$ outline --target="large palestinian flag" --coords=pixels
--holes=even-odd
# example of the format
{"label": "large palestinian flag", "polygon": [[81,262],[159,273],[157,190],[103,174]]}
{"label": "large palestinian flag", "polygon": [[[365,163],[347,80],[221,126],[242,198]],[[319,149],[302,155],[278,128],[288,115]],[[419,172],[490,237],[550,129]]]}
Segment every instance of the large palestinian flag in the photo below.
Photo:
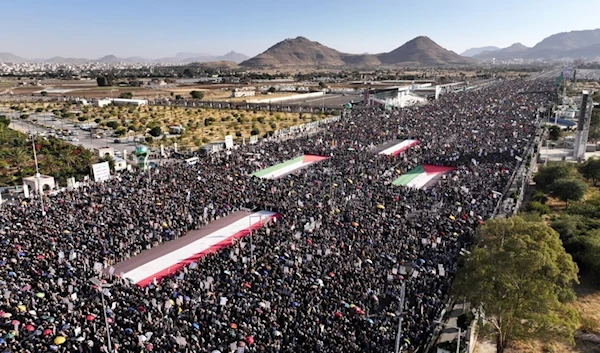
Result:
{"label": "large palestinian flag", "polygon": [[326,159],[328,159],[328,157],[313,155],[303,155],[296,158],[287,161],[262,170],[256,172],[250,175],[261,178],[268,179],[276,179],[282,177],[291,173],[297,170],[308,166]]}
{"label": "large palestinian flag", "polygon": [[455,169],[456,168],[443,166],[429,165],[419,165],[401,176],[392,182],[393,185],[401,185],[420,189],[421,188],[429,186],[433,184],[443,175]]}
{"label": "large palestinian flag", "polygon": [[381,147],[379,154],[392,155],[397,155],[418,144],[420,144],[418,140],[407,139],[409,140],[404,140],[400,142],[397,142],[398,140],[386,144]]}
{"label": "large palestinian flag", "polygon": [[164,277],[176,272],[205,255],[231,245],[234,239],[245,237],[253,230],[260,228],[269,220],[278,216],[276,213],[265,211],[257,211],[249,216],[246,212],[238,212],[213,222],[202,228],[191,232],[184,236],[143,252],[136,256],[114,266],[114,274],[128,279],[139,286],[145,286],[155,280],[159,281]]}

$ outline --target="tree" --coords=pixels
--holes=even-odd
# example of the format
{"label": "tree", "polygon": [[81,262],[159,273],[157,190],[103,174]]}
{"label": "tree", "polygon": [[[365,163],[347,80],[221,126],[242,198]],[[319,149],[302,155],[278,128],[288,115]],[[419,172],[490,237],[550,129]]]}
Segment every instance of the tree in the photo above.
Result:
{"label": "tree", "polygon": [[269,93],[273,93],[276,92],[276,88],[273,86],[271,86],[268,90]]}
{"label": "tree", "polygon": [[189,68],[185,68],[183,72],[183,76],[188,77],[193,77],[194,75],[191,69]]}
{"label": "tree", "polygon": [[541,166],[538,171],[533,180],[536,182],[536,188],[545,191],[550,191],[546,188],[557,180],[560,179],[568,178],[573,175],[574,170],[573,166],[569,163],[564,162],[552,163],[545,166]]}
{"label": "tree", "polygon": [[190,94],[193,97],[191,98],[202,100],[204,96],[204,94],[203,92],[194,90],[195,91],[191,91]]}
{"label": "tree", "polygon": [[327,88],[327,84],[326,86],[325,82],[321,81],[318,85],[320,89],[324,89]]}
{"label": "tree", "polygon": [[595,159],[591,158],[584,163],[579,167],[579,171],[583,177],[589,180],[592,180],[593,185],[596,186],[598,181],[600,178],[600,160]]}
{"label": "tree", "polygon": [[177,100],[183,100],[184,99],[182,95],[176,95],[175,98]]}
{"label": "tree", "polygon": [[549,132],[549,138],[554,141],[556,141],[561,137],[562,133],[562,132],[561,128],[555,125],[554,125],[550,127]]}
{"label": "tree", "polygon": [[112,83],[110,79],[106,76],[100,76],[96,78],[97,82],[97,85],[100,87],[105,87],[112,86]]}
{"label": "tree", "polygon": [[155,137],[159,137],[162,133],[162,129],[158,126],[154,126],[156,127],[151,128],[149,132],[148,132],[151,136]]}
{"label": "tree", "polygon": [[10,125],[11,120],[5,115],[0,115],[0,125],[5,126],[5,127]]}
{"label": "tree", "polygon": [[46,97],[48,94],[48,92],[46,91],[42,91],[40,92],[41,96]]}
{"label": "tree", "polygon": [[548,189],[552,194],[554,196],[566,203],[568,208],[568,201],[574,200],[575,201],[581,200],[585,194],[587,190],[587,185],[580,180],[576,179],[558,179],[548,186]]}
{"label": "tree", "polygon": [[465,298],[474,308],[482,308],[496,335],[497,352],[502,353],[513,340],[538,339],[549,341],[566,341],[573,344],[574,332],[578,324],[576,314],[564,304],[576,298],[571,285],[577,282],[578,267],[562,246],[558,233],[540,221],[526,221],[520,217],[516,216],[506,219],[494,219],[486,221],[482,227],[479,246],[465,256],[464,267],[458,272],[454,285],[455,294]]}
{"label": "tree", "polygon": [[126,99],[131,99],[133,98],[133,94],[130,92],[124,92],[119,95],[119,98]]}

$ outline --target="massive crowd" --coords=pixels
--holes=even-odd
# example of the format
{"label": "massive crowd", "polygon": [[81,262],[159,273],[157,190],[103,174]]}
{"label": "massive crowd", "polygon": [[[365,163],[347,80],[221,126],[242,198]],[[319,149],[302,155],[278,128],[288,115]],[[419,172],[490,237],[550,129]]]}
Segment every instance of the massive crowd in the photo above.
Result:
{"label": "massive crowd", "polygon": [[[124,173],[108,181],[45,198],[46,216],[42,216],[39,202],[36,198],[0,210],[0,296],[0,352],[228,352],[389,352],[394,348],[402,283],[406,286],[402,340],[404,351],[414,352],[430,340],[438,318],[445,305],[460,249],[469,245],[477,225],[491,215],[498,201],[495,191],[502,191],[535,131],[536,110],[549,102],[546,81],[504,81],[477,91],[444,95],[430,105],[393,111],[367,110],[350,114],[309,137],[243,146],[230,153],[206,158],[193,166],[173,164],[145,173]],[[247,206],[279,212],[281,217],[253,234],[254,262],[246,239],[156,283],[141,288],[105,271],[112,265]],[[389,184],[399,175],[422,163],[455,166],[455,170],[432,187],[419,190]],[[303,154],[329,155],[330,159],[276,180],[248,177],[250,173]],[[377,147],[393,139],[417,138],[421,144],[395,157],[377,155]],[[102,280],[112,287],[99,289],[89,281],[103,267]],[[107,348],[106,327],[111,332],[112,348]],[[99,291],[104,292],[106,311]]]}

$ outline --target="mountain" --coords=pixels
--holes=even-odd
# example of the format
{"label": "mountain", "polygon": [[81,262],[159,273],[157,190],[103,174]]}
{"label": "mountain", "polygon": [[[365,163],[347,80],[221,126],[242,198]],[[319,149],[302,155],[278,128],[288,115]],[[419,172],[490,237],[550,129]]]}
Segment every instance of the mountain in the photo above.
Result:
{"label": "mountain", "polygon": [[600,44],[600,29],[596,29],[592,30],[587,30],[564,32],[552,35],[544,39],[533,47],[533,51],[552,50],[559,51],[563,51],[582,48],[597,44]]}
{"label": "mountain", "polygon": [[479,54],[474,56],[474,58],[484,60],[490,59],[494,58],[498,60],[511,59],[520,57],[527,52],[530,48],[520,43],[515,43],[508,47],[493,51],[485,51]]}
{"label": "mountain", "polygon": [[300,36],[292,39],[286,39],[276,44],[260,54],[241,63],[242,66],[251,67],[304,67],[327,66],[343,66],[347,64],[342,59],[342,53],[316,42],[312,41]]}
{"label": "mountain", "polygon": [[476,59],[487,60],[494,58],[502,60],[509,59],[544,60],[569,59],[594,59],[600,57],[600,29],[584,30],[565,32],[555,34],[548,36],[531,48],[528,48],[518,42],[510,47],[495,51],[489,52],[484,52],[474,56]]}
{"label": "mountain", "polygon": [[9,53],[4,52],[0,53],[0,62],[15,63],[19,63],[26,62],[27,60],[10,53]]}
{"label": "mountain", "polygon": [[544,59],[548,60],[566,58],[571,58],[576,54],[576,58],[591,59],[600,56],[600,50],[598,50],[598,44],[600,44],[600,29],[588,30],[565,32],[552,35],[544,39],[532,48],[525,57],[527,59]]}
{"label": "mountain", "polygon": [[370,54],[353,54],[343,53],[317,42],[311,41],[304,37],[297,37],[279,42],[262,53],[241,63],[241,66],[253,68],[309,67],[316,67],[323,66],[330,67],[353,66],[372,66],[405,64],[416,65],[461,65],[473,63],[472,59],[463,57],[440,46],[427,37],[417,37],[391,52],[376,55]]}
{"label": "mountain", "polygon": [[243,54],[232,51],[224,55],[218,56],[209,54],[187,53],[178,53],[173,57],[157,59],[151,59],[140,57],[133,57],[123,58],[112,55],[107,55],[98,59],[74,58],[68,58],[57,56],[47,59],[28,59],[19,57],[10,53],[0,53],[0,62],[15,63],[39,63],[62,64],[73,64],[96,63],[114,64],[119,63],[138,63],[143,64],[147,63],[168,64],[180,64],[196,62],[226,61],[236,63],[236,64],[248,59],[249,57]]}
{"label": "mountain", "polygon": [[488,52],[495,51],[500,49],[499,47],[491,46],[484,46],[486,47],[472,48],[471,48],[467,50],[460,54],[461,56],[470,57],[480,54],[487,51]]}
{"label": "mountain", "polygon": [[83,58],[68,58],[60,57],[56,56],[58,57],[53,57],[49,59],[45,59],[37,60],[39,62],[49,63],[60,64],[68,63],[69,64],[81,64],[86,63],[91,61],[91,60]]}
{"label": "mountain", "polygon": [[461,56],[440,46],[428,37],[423,36],[419,36],[399,47],[391,52],[378,55],[379,60],[385,64],[396,64],[405,63],[427,65],[462,65],[474,63],[473,59]]}

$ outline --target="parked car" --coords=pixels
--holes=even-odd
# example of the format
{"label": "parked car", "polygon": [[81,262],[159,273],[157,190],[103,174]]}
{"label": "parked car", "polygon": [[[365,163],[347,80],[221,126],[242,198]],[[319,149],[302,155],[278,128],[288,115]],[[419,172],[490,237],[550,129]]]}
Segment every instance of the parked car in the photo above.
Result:
{"label": "parked car", "polygon": [[116,139],[115,138],[114,143],[120,143],[123,142],[119,139]]}

